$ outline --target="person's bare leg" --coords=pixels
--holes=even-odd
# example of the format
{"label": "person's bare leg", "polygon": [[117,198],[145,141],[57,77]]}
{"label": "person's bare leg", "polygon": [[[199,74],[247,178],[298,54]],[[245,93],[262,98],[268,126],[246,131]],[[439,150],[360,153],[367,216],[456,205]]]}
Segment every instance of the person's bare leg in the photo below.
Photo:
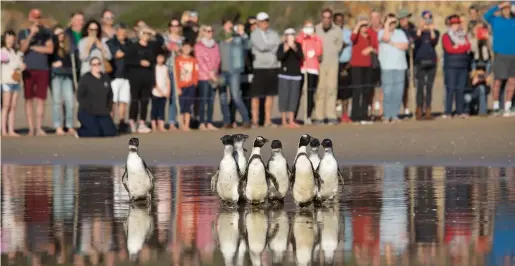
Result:
{"label": "person's bare leg", "polygon": [[282,126],[287,126],[286,113],[287,112],[282,112],[281,115],[281,122]]}
{"label": "person's bare leg", "polygon": [[46,100],[36,98],[36,134],[40,136],[45,136],[46,134],[43,129],[42,126],[43,121],[44,117],[44,101]]}
{"label": "person's bare leg", "polygon": [[383,96],[384,98],[383,92],[381,88],[378,88],[377,93],[377,100],[379,104],[379,109],[377,114],[376,114],[377,116],[382,117],[383,115]]}
{"label": "person's bare leg", "polygon": [[110,115],[113,120],[114,122],[115,120],[116,112],[117,108],[119,105],[115,102],[113,102],[112,108],[110,114]]}
{"label": "person's bare leg", "polygon": [[11,96],[10,102],[10,106],[8,118],[8,128],[9,136],[13,136],[17,137],[20,135],[15,132],[14,123],[15,116],[17,104],[18,92],[13,92]]}
{"label": "person's bare leg", "polygon": [[500,106],[499,100],[500,96],[500,89],[502,84],[502,80],[495,80],[493,85],[492,88],[492,92],[493,108],[494,112],[499,110]]}
{"label": "person's bare leg", "polygon": [[118,118],[120,122],[123,121],[125,121],[127,107],[127,103],[120,102],[119,104],[118,102],[118,112],[119,116]]}
{"label": "person's bare leg", "polygon": [[151,127],[152,131],[155,131],[153,132],[157,131],[157,124],[156,120],[151,120]]}
{"label": "person's bare leg", "polygon": [[266,96],[265,103],[265,125],[273,124],[272,123],[271,118],[271,114],[273,102],[274,100],[274,96]]}
{"label": "person's bare leg", "polygon": [[289,122],[289,126],[295,128],[299,127],[299,126],[296,122],[294,116],[295,113],[293,112],[289,112],[287,113]]}
{"label": "person's bare leg", "polygon": [[33,100],[31,99],[26,99],[25,102],[25,110],[28,127],[28,134],[29,136],[33,136],[34,135],[34,131],[33,112]]}
{"label": "person's bare leg", "polygon": [[165,123],[164,120],[158,120],[158,131],[160,132],[164,132],[166,131],[165,127]]}
{"label": "person's bare leg", "polygon": [[9,92],[3,92],[2,95],[2,118],[1,116],[2,122],[2,129],[1,127],[2,132],[2,136],[6,136],[8,131],[7,124],[7,118],[9,114],[10,108],[11,97],[11,93]]}
{"label": "person's bare leg", "polygon": [[251,99],[252,118],[252,124],[254,125],[258,125],[259,121],[259,98],[256,97]]}
{"label": "person's bare leg", "polygon": [[511,110],[511,101],[513,97],[515,90],[515,78],[509,78],[506,83],[505,98],[504,96],[505,105],[504,105],[508,112],[510,108]]}
{"label": "person's bare leg", "polygon": [[183,125],[184,125],[182,130],[185,131],[190,131],[190,121],[191,115],[190,113],[186,113],[182,116],[184,116],[184,120]]}

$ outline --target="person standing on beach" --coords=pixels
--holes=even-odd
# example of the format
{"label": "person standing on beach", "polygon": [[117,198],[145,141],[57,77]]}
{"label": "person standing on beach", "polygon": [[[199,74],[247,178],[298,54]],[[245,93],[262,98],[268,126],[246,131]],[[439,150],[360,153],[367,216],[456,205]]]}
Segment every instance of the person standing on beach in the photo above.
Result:
{"label": "person standing on beach", "polygon": [[181,49],[181,55],[175,58],[175,72],[176,76],[174,77],[177,81],[178,88],[176,88],[179,99],[181,117],[179,121],[181,125],[180,128],[184,131],[190,131],[190,121],[193,107],[196,96],[196,88],[198,84],[198,74],[199,70],[198,61],[192,56],[193,48],[191,44],[187,42],[184,42]]}

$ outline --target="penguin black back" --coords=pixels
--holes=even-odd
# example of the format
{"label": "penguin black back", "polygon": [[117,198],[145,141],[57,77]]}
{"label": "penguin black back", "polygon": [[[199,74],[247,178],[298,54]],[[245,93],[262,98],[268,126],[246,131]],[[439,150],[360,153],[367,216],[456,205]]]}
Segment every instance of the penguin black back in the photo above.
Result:
{"label": "penguin black back", "polygon": [[253,147],[258,147],[260,148],[264,146],[269,140],[261,136],[258,136],[254,141]]}
{"label": "penguin black back", "polygon": [[231,145],[235,144],[234,143],[233,136],[229,135],[225,135],[220,138],[224,146]]}
{"label": "penguin black back", "polygon": [[320,142],[319,139],[315,138],[313,138],[310,142],[310,147],[315,148],[320,146]]}
{"label": "penguin black back", "polygon": [[327,148],[333,148],[333,145],[331,140],[329,139],[325,139],[322,141],[322,145],[324,149]]}
{"label": "penguin black back", "polygon": [[130,151],[137,151],[139,146],[139,139],[135,137],[134,137],[130,139],[128,145]]}
{"label": "penguin black back", "polygon": [[274,149],[282,149],[282,144],[280,140],[273,140],[271,144],[271,148]]}
{"label": "penguin black back", "polygon": [[312,140],[312,137],[310,135],[306,134],[305,134],[303,135],[302,135],[299,141],[299,147],[305,146],[309,145],[311,140]]}

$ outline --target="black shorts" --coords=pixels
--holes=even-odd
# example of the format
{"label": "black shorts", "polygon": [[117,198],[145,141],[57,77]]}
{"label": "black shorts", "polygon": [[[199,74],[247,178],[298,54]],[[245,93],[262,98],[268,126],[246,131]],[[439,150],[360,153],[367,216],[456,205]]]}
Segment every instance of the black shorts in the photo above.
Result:
{"label": "black shorts", "polygon": [[248,96],[253,98],[257,97],[270,96],[274,96],[278,94],[278,69],[254,69],[254,76],[252,82],[251,88],[250,88]]}
{"label": "black shorts", "polygon": [[340,63],[339,65],[338,82],[338,99],[342,100],[346,100],[351,98],[352,97],[352,93],[350,69],[350,65],[347,63]]}
{"label": "black shorts", "polygon": [[372,83],[374,88],[382,86],[381,85],[381,69],[379,68],[373,68],[372,71],[371,79],[371,83]]}
{"label": "black shorts", "polygon": [[499,54],[496,53],[493,62],[493,70],[494,76],[496,80],[504,80],[510,78],[515,78],[515,55],[511,55]]}

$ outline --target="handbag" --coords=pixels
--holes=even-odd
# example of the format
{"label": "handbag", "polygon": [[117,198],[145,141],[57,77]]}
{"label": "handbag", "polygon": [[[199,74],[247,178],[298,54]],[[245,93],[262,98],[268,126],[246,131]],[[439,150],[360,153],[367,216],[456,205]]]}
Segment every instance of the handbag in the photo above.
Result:
{"label": "handbag", "polygon": [[105,73],[110,73],[114,70],[113,69],[109,61],[104,59],[103,62],[104,67],[105,71]]}
{"label": "handbag", "polygon": [[15,70],[12,74],[12,76],[11,76],[14,81],[19,82],[21,81],[22,77],[21,71],[19,70]]}
{"label": "handbag", "polygon": [[[369,54],[371,58],[372,69],[376,69],[380,68],[380,61],[379,61],[377,53],[373,52],[372,52]],[[370,36],[367,37],[367,38],[369,42],[369,46],[372,46]]]}

